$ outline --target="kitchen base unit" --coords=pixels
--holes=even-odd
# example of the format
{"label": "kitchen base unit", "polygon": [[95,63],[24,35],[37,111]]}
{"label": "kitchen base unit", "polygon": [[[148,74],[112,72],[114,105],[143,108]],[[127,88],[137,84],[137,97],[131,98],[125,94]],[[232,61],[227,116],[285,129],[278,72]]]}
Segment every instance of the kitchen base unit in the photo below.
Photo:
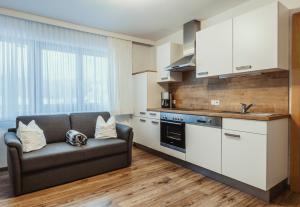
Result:
{"label": "kitchen base unit", "polygon": [[266,191],[260,189],[239,181],[223,175],[207,169],[198,166],[190,163],[181,159],[179,159],[161,152],[139,144],[134,142],[134,146],[145,151],[157,156],[186,168],[190,169],[205,176],[222,183],[235,188],[243,192],[247,193],[256,197],[268,203],[275,198],[280,194],[285,191],[288,187],[288,180],[286,179],[283,180],[279,183],[268,190]]}
{"label": "kitchen base unit", "polygon": [[288,119],[281,119],[270,121],[262,121],[248,120],[224,118],[223,120],[222,139],[222,174],[245,183],[266,191],[270,189],[282,181],[288,178]]}

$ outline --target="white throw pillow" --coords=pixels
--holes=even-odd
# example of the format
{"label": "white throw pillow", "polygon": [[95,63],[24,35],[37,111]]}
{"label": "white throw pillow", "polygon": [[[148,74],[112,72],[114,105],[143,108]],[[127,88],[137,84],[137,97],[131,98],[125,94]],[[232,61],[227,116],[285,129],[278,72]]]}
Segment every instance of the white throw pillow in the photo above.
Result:
{"label": "white throw pillow", "polygon": [[101,117],[103,116],[98,116],[96,124],[95,137],[97,139],[113,138],[117,138],[116,126],[116,122],[114,117],[111,117],[106,123],[105,120]]}
{"label": "white throw pillow", "polygon": [[34,120],[32,120],[27,126],[23,123],[20,120],[19,125],[17,131],[17,135],[20,139],[22,143],[23,152],[28,152],[40,149],[46,146],[46,140],[42,128],[41,130],[37,124],[36,124]]}

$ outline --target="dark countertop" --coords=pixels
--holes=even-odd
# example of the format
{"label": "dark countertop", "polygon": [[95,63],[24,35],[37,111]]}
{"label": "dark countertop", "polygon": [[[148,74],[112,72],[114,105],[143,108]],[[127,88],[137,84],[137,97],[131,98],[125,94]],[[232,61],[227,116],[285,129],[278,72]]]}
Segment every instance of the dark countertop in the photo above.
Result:
{"label": "dark countertop", "polygon": [[175,113],[186,114],[197,115],[212,116],[226,118],[232,118],[241,119],[252,120],[265,121],[269,121],[278,119],[289,118],[290,116],[289,114],[285,114],[265,113],[250,113],[244,114],[233,112],[216,111],[208,110],[195,110],[183,109],[179,109],[173,108],[175,109],[155,108],[149,108],[148,111],[165,112]]}

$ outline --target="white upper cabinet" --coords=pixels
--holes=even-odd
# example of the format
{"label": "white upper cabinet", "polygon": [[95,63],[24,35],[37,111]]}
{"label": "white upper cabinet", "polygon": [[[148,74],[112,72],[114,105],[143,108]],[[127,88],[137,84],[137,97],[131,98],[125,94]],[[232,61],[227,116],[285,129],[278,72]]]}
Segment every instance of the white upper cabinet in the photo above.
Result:
{"label": "white upper cabinet", "polygon": [[196,37],[196,43],[197,41],[196,48],[196,77],[199,78],[203,77],[223,75],[232,73],[232,52],[233,48],[232,43],[232,19],[221,23],[207,28],[197,32]]}
{"label": "white upper cabinet", "polygon": [[153,46],[148,46],[136,43],[133,43],[132,48],[132,72],[133,74],[141,72],[150,71],[156,71],[155,54],[155,47]]}
{"label": "white upper cabinet", "polygon": [[234,73],[246,72],[259,70],[272,69],[288,69],[289,40],[288,36],[289,32],[289,11],[282,4],[275,2],[237,17],[233,19],[233,69]]}
{"label": "white upper cabinet", "polygon": [[161,92],[163,91],[163,88],[156,82],[157,74],[156,72],[143,72],[145,73],[140,73],[133,76],[134,86],[133,93],[134,101],[133,99],[134,107],[134,115],[137,116],[144,117],[148,117],[147,108],[159,108],[161,104],[160,103]]}
{"label": "white upper cabinet", "polygon": [[182,80],[182,74],[178,72],[171,72],[166,70],[165,68],[183,56],[183,48],[181,44],[171,43],[170,42],[156,47],[156,57],[157,69],[159,73],[158,82],[177,82]]}

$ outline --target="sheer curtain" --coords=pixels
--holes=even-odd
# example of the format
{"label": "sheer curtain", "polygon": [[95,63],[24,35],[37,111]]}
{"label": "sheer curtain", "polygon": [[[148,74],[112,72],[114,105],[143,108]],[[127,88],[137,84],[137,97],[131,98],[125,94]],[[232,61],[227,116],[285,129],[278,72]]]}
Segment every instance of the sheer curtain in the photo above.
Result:
{"label": "sheer curtain", "polygon": [[[108,39],[109,51],[109,65],[111,66],[110,75],[112,77],[114,77],[110,83],[110,89],[115,89],[115,92],[111,91],[111,98],[110,102],[115,103],[111,111],[115,114],[133,114],[133,95],[132,60],[132,44],[131,42],[109,37]],[[111,87],[114,85],[118,85],[118,87]]]}
{"label": "sheer curtain", "polygon": [[109,111],[115,114],[128,114],[132,113],[131,71],[132,65],[132,54],[131,50],[132,46],[132,42],[77,31],[49,25],[0,15],[0,121],[14,120],[17,115],[62,113],[88,111]]}

